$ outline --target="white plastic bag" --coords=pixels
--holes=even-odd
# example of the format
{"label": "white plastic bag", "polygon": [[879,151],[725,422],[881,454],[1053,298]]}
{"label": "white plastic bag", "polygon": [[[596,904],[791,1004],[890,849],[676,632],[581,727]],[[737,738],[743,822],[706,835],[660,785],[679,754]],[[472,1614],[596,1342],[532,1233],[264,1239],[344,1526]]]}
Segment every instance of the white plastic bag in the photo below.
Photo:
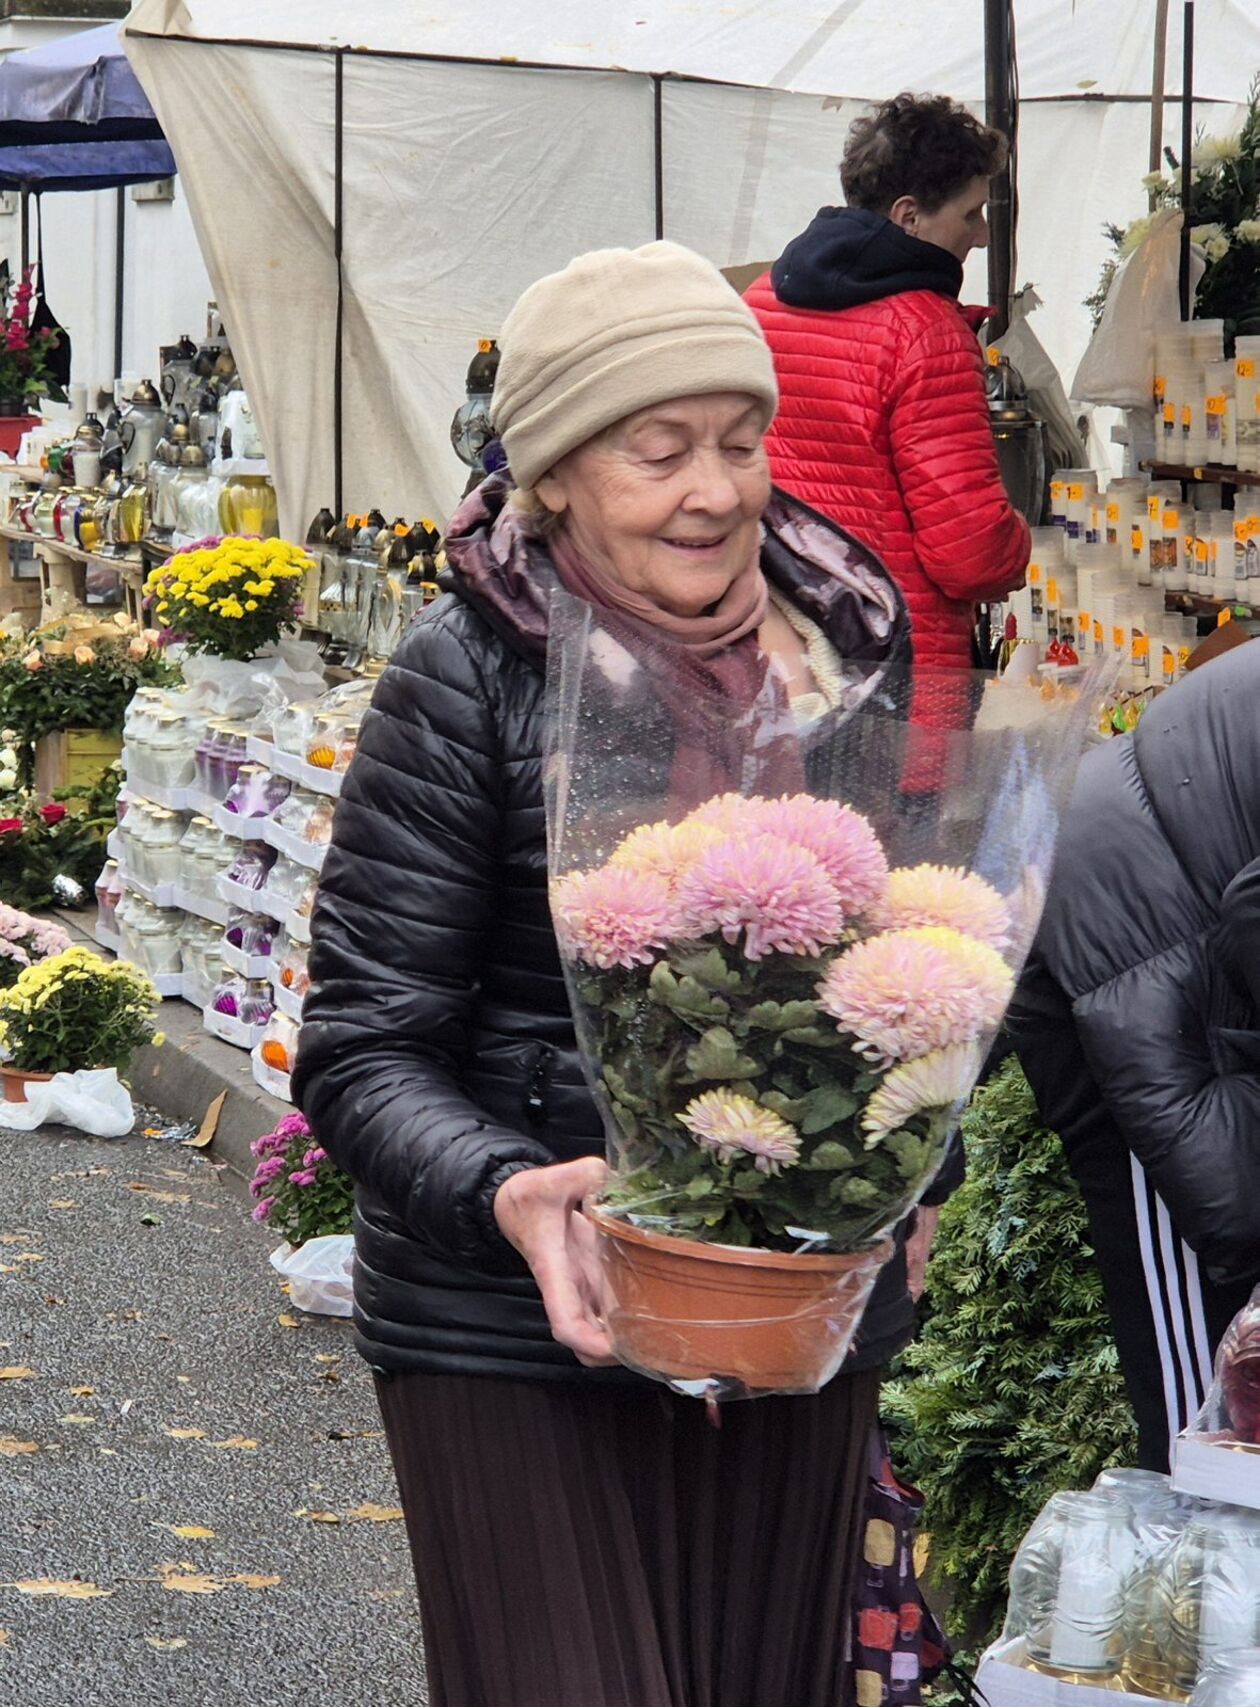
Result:
{"label": "white plastic bag", "polygon": [[348,1318],[352,1315],[352,1270],[354,1251],[353,1235],[328,1235],[309,1240],[297,1248],[283,1242],[269,1258],[277,1272],[290,1283],[290,1299],[295,1307],[309,1313]]}
{"label": "white plastic bag", "polygon": [[1008,331],[996,341],[996,346],[1015,368],[1026,385],[1033,413],[1047,425],[1049,467],[1072,467],[1087,466],[1081,462],[1081,438],[1057,368],[1029,323],[1029,317],[1042,303],[1033,286],[1027,285],[1014,297]]}
{"label": "white plastic bag", "polygon": [[191,702],[211,715],[239,717],[253,716],[272,687],[288,702],[314,698],[324,691],[324,674],[317,645],[285,636],[270,654],[244,662],[191,653],[180,661]]}
{"label": "white plastic bag", "polygon": [[116,1070],[111,1068],[57,1073],[47,1082],[28,1082],[25,1089],[26,1102],[0,1104],[0,1125],[28,1132],[46,1123],[63,1124],[97,1137],[119,1137],[131,1132],[135,1118],[131,1094],[120,1081]]}
{"label": "white plastic bag", "polygon": [[[1147,236],[1117,270],[1109,290],[1103,314],[1080,363],[1070,392],[1073,399],[1127,409],[1146,408],[1153,403],[1155,330],[1180,320],[1179,282],[1181,210],[1167,209],[1155,213]],[[1191,300],[1206,267],[1202,255],[1192,248],[1190,260]]]}

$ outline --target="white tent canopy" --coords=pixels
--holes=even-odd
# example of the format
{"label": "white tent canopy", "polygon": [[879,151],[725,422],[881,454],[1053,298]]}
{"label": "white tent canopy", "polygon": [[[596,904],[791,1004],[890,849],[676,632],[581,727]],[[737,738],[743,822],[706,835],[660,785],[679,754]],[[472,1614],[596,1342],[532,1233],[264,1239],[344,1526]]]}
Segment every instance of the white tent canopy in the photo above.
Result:
{"label": "white tent canopy", "polygon": [[[342,457],[344,504],[445,518],[463,483],[447,432],[477,338],[494,334],[521,288],[586,248],[646,242],[661,230],[727,266],[772,256],[839,189],[836,168],[848,123],[865,102],[907,87],[941,89],[976,104],[984,85],[982,0],[798,0],[358,0],[137,0],[125,44],[174,150],[210,273],[271,455],[286,533],[297,534],[334,492],[338,135],[341,139]],[[1151,0],[1016,0],[1021,89],[1019,282],[1034,281],[1046,305],[1035,326],[1061,369],[1072,370],[1089,331],[1083,307],[1106,249],[1101,225],[1143,212],[1151,67]],[[1232,129],[1260,54],[1260,13],[1250,0],[1199,0],[1195,86],[1208,130]],[[1174,4],[1166,89],[1179,92],[1180,60]],[[968,298],[985,297],[983,262],[973,259]],[[1168,140],[1175,140],[1180,111],[1168,107]]]}

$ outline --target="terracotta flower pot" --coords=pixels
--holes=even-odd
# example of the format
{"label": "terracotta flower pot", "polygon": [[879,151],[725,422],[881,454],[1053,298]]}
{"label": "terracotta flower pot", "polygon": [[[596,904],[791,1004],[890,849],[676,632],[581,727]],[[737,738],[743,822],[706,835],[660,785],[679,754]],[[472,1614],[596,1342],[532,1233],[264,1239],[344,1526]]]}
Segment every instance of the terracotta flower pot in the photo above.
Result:
{"label": "terracotta flower pot", "polygon": [[893,1252],[891,1239],[856,1254],[795,1255],[756,1249],[740,1249],[667,1236],[635,1226],[590,1205],[584,1212],[597,1229],[607,1290],[605,1315],[618,1357],[640,1372],[677,1383],[716,1380],[724,1397],[770,1392],[805,1393],[815,1392],[837,1372],[850,1347],[881,1266]]}
{"label": "terracotta flower pot", "polygon": [[25,1072],[6,1066],[0,1066],[0,1075],[3,1081],[3,1101],[11,1103],[24,1103],[26,1099],[25,1088],[28,1083],[48,1082],[53,1074],[43,1073]]}

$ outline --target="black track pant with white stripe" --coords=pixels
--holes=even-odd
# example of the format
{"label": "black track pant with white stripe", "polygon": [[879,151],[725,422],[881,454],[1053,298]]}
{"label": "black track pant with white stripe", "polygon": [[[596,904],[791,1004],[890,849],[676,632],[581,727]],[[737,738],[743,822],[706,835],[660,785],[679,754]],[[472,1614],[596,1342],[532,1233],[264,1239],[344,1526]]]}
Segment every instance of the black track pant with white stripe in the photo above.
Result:
{"label": "black track pant with white stripe", "polygon": [[1249,1284],[1214,1285],[1198,1259],[1177,1234],[1172,1216],[1140,1165],[1108,1125],[1085,1141],[1064,1146],[1088,1208],[1091,1236],[1105,1289],[1122,1370],[1139,1426],[1139,1463],[1145,1468],[1168,1470],[1171,1441],[1195,1418],[1210,1385],[1214,1353],[1229,1322],[1250,1296]]}

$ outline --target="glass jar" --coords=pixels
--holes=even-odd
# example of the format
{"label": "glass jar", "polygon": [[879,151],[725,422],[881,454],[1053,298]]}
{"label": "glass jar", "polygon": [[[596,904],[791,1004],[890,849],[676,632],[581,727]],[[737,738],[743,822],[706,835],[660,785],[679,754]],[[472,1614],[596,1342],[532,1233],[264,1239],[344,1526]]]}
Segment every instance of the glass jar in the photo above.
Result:
{"label": "glass jar", "polygon": [[309,946],[292,941],[283,934],[280,941],[273,953],[276,959],[276,978],[281,987],[301,1001],[310,987],[309,964]]}
{"label": "glass jar", "polygon": [[109,858],[105,863],[95,885],[95,893],[99,924],[103,930],[116,934],[118,929],[116,916],[118,906],[125,891],[125,887],[117,862]]}
{"label": "glass jar", "polygon": [[184,916],[179,910],[149,906],[137,922],[136,933],[139,963],[152,978],[180,973],[182,966],[180,934]]}
{"label": "glass jar", "polygon": [[1040,1667],[1058,1673],[1104,1679],[1119,1676],[1124,1659],[1126,1595],[1135,1555],[1131,1507],[1115,1494],[1063,1492],[1053,1496],[1019,1548],[1011,1569],[1007,1636],[1025,1636],[1029,1658]]}
{"label": "glass jar", "polygon": [[296,1058],[300,1025],[288,1016],[276,1011],[270,1017],[259,1050],[260,1058],[267,1067],[286,1075],[291,1074]]}
{"label": "glass jar", "polygon": [[120,941],[120,957],[140,964],[136,926],[141,913],[149,904],[133,891],[126,891],[119,901],[115,911],[116,926]]}
{"label": "glass jar", "polygon": [[184,822],[180,815],[165,809],[157,809],[151,816],[151,831],[146,840],[150,884],[173,884],[180,882],[181,866],[180,845],[184,830]]}
{"label": "glass jar", "polygon": [[1260,1634],[1260,1514],[1216,1507],[1191,1520],[1156,1561],[1144,1618],[1130,1633],[1126,1672],[1132,1689],[1169,1700],[1187,1701],[1200,1674],[1219,1653],[1256,1645]]}
{"label": "glass jar", "polygon": [[246,955],[265,957],[270,957],[278,928],[274,921],[261,915],[251,913],[238,909],[230,911],[228,923],[223,933],[223,941]]}
{"label": "glass jar", "polygon": [[310,870],[285,856],[280,856],[272,868],[266,883],[268,902],[282,912],[290,911],[300,901],[310,882]]}
{"label": "glass jar", "polygon": [[244,1023],[253,1026],[266,1025],[271,1019],[274,1009],[274,1003],[270,983],[264,980],[248,980],[241,999],[239,1016]]}
{"label": "glass jar", "polygon": [[313,847],[327,847],[331,839],[336,803],[333,799],[325,796],[319,798],[306,820],[303,830],[303,840]]}
{"label": "glass jar", "polygon": [[155,784],[163,788],[181,788],[191,783],[195,775],[195,745],[188,719],[177,710],[164,710],[153,713],[151,732],[147,742],[149,773]]}
{"label": "glass jar", "polygon": [[146,801],[135,801],[132,805],[124,826],[126,859],[126,869],[140,882],[150,886],[155,880],[150,863],[150,850],[153,837],[154,815],[157,809]]}
{"label": "glass jar", "polygon": [[314,714],[311,704],[294,702],[284,706],[271,716],[271,730],[274,743],[279,750],[297,757],[305,755]]}
{"label": "glass jar", "polygon": [[214,1011],[229,1017],[236,1018],[241,1017],[241,1008],[245,1001],[248,987],[247,982],[242,976],[233,972],[225,972],[218,980],[211,994],[209,1005]]}
{"label": "glass jar", "polygon": [[1192,1698],[1192,1707],[1260,1707],[1260,1650],[1253,1648],[1239,1651],[1223,1651],[1217,1654],[1201,1674]]}
{"label": "glass jar", "polygon": [[262,888],[276,857],[274,850],[262,843],[246,843],[237,854],[227,872],[228,878],[242,887],[256,891]]}
{"label": "glass jar", "polygon": [[318,880],[316,876],[312,874],[308,878],[305,890],[293,909],[294,915],[298,918],[306,921],[309,927],[317,894]]}
{"label": "glass jar", "polygon": [[275,774],[258,764],[244,764],[239,768],[235,780],[224,801],[224,810],[242,818],[260,819],[270,816],[289,796],[291,785],[288,780]]}
{"label": "glass jar", "polygon": [[207,827],[197,851],[195,862],[195,892],[209,899],[218,897],[217,879],[220,874],[229,870],[240,852],[239,844],[225,836],[214,824],[207,821]]}
{"label": "glass jar", "polygon": [[222,534],[252,536],[265,539],[278,536],[279,531],[277,502],[274,488],[267,477],[255,475],[237,475],[226,482],[220,494],[219,505],[219,519]]}
{"label": "glass jar", "polygon": [[195,895],[206,895],[206,891],[200,888],[197,867],[197,856],[205,842],[205,831],[212,827],[209,820],[201,816],[192,816],[180,842],[180,874],[178,880],[180,885]]}

